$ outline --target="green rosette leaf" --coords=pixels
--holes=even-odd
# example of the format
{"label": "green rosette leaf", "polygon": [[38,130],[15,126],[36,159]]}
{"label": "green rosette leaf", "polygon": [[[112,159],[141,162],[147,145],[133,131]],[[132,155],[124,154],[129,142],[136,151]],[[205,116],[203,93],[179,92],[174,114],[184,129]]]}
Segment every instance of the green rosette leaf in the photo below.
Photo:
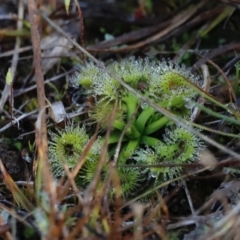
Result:
{"label": "green rosette leaf", "polygon": [[81,127],[75,127],[71,124],[72,125],[65,126],[67,127],[63,130],[56,133],[50,132],[51,140],[50,142],[49,140],[49,155],[52,166],[54,176],[57,177],[65,175],[65,173],[64,169],[62,165],[62,161],[66,162],[69,168],[72,169],[76,164],[83,151],[85,146],[89,140],[89,136],[87,135],[85,127],[79,128]]}

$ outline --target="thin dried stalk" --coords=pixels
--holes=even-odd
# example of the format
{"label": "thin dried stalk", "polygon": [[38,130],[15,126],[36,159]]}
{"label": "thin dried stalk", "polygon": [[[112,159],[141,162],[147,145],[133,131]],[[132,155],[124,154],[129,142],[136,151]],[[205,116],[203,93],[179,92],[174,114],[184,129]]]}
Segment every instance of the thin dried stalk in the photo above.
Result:
{"label": "thin dried stalk", "polygon": [[[46,163],[46,165],[49,165],[48,160],[47,128],[46,122],[45,103],[45,97],[44,80],[42,68],[41,49],[40,40],[40,36],[38,28],[38,22],[36,12],[36,4],[34,0],[28,0],[28,8],[31,27],[31,31],[33,50],[34,60],[34,64],[36,79],[37,89],[37,93],[38,107],[39,113],[42,112],[41,116],[40,125],[41,126],[39,135],[42,148],[43,152],[43,159]],[[46,179],[47,182],[50,179]]]}

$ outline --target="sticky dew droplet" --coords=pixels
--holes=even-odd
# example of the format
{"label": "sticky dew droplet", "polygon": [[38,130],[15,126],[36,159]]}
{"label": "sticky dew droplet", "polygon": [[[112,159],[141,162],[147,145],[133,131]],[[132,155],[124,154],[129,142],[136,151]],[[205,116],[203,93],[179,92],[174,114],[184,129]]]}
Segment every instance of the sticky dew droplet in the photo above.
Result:
{"label": "sticky dew droplet", "polygon": [[171,185],[172,186],[176,186],[176,182],[172,182]]}
{"label": "sticky dew droplet", "polygon": [[141,108],[144,109],[146,109],[149,105],[145,102],[141,104]]}
{"label": "sticky dew droplet", "polygon": [[157,172],[151,172],[151,177],[153,178],[157,178],[158,174]]}
{"label": "sticky dew droplet", "polygon": [[178,181],[177,184],[177,186],[182,187],[183,185],[181,181]]}
{"label": "sticky dew droplet", "polygon": [[227,175],[230,171],[228,168],[223,168],[222,172]]}

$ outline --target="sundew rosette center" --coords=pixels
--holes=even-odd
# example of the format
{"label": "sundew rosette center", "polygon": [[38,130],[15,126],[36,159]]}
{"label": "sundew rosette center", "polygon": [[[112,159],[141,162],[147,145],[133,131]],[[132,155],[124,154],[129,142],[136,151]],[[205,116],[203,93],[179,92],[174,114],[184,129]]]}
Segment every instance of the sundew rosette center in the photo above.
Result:
{"label": "sundew rosette center", "polygon": [[[78,162],[90,139],[90,138],[86,131],[85,127],[74,126],[71,124],[66,126],[65,130],[58,130],[57,133],[50,132],[50,136],[51,138],[49,142],[49,157],[54,177],[58,178],[66,175],[64,170],[63,161],[71,171],[74,168]],[[97,167],[97,162],[99,158],[102,146],[102,142],[98,139],[97,139],[87,154],[86,159],[87,160],[95,162]],[[94,173],[94,169],[92,172]]]}
{"label": "sundew rosette center", "polygon": [[[88,112],[87,125],[98,124],[101,130],[103,141],[105,130],[110,128],[111,132],[108,140],[108,152],[110,160],[114,158],[119,141],[121,138],[121,145],[118,150],[117,161],[117,169],[122,185],[123,195],[129,195],[132,189],[137,188],[140,179],[144,181],[150,178],[157,180],[173,178],[181,173],[182,168],[177,166],[173,167],[147,168],[143,171],[136,168],[131,169],[127,168],[125,169],[120,166],[123,165],[141,163],[145,164],[168,163],[174,163],[179,164],[192,162],[198,159],[201,149],[203,145],[198,137],[185,129],[179,127],[169,118],[156,110],[119,83],[116,78],[121,79],[136,91],[160,106],[181,118],[190,120],[191,112],[189,105],[185,104],[186,100],[194,100],[198,94],[196,87],[200,87],[201,83],[198,77],[194,76],[187,68],[174,62],[165,60],[158,62],[147,59],[136,59],[133,57],[125,59],[111,62],[107,64],[108,72],[91,63],[81,66],[78,73],[71,80],[75,86],[81,86],[87,96],[94,99],[94,103]],[[85,180],[89,181],[92,176],[92,170],[95,165],[95,161],[89,161],[85,166]],[[128,185],[131,173],[134,180],[132,185]],[[71,154],[69,147],[65,149]],[[112,74],[108,75],[109,70]]]}

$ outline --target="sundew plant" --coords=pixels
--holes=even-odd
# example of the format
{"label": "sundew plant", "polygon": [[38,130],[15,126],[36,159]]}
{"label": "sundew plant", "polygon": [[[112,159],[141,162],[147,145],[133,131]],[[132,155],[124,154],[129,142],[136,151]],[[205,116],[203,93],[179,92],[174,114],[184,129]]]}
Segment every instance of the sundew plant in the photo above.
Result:
{"label": "sundew plant", "polygon": [[[178,126],[167,117],[158,112],[153,108],[123,87],[119,82],[102,69],[90,62],[84,66],[80,66],[79,71],[69,81],[71,85],[77,88],[81,87],[85,94],[90,98],[94,98],[94,105],[88,112],[91,124],[98,123],[101,128],[103,134],[108,126],[109,118],[114,110],[114,116],[111,134],[108,141],[109,159],[113,159],[120,136],[124,134],[119,155],[117,160],[117,170],[121,184],[123,196],[127,197],[134,192],[140,184],[146,180],[155,184],[167,179],[173,178],[177,176],[181,173],[182,168],[178,166],[174,167],[150,167],[143,170],[118,166],[122,164],[151,164],[172,163],[179,164],[193,162],[199,158],[200,151],[203,147],[203,144],[199,138],[185,129]],[[198,94],[194,85],[200,87],[201,83],[199,78],[191,74],[190,70],[171,61],[152,62],[148,59],[136,59],[132,57],[127,59],[112,62],[107,66],[110,71],[144,96],[150,99],[160,106],[185,119],[190,120],[191,112],[192,108],[185,104],[187,100],[194,100]],[[87,142],[90,137],[85,129],[79,127],[75,129],[67,127],[64,131],[53,136],[50,148],[50,155],[54,172],[59,172],[54,169],[61,169],[61,163],[59,159],[60,154],[71,169],[76,162],[75,156],[81,154],[82,148]],[[91,159],[91,151],[84,167],[86,176],[82,175],[85,183],[90,182],[97,165],[97,158],[100,154],[100,147],[99,150]],[[71,134],[80,136],[72,139]],[[70,144],[73,148],[68,150]],[[69,139],[65,138],[69,133]],[[104,141],[104,133],[101,140]]]}

